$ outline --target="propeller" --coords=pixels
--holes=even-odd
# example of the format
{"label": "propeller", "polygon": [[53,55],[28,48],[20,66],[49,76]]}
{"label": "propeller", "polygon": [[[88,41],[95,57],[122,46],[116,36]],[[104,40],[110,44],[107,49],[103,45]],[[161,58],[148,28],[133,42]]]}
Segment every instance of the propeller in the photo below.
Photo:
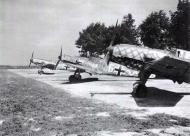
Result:
{"label": "propeller", "polygon": [[107,53],[105,59],[106,57],[106,62],[108,66],[109,64],[109,63],[113,55],[113,50],[114,49],[110,48]]}
{"label": "propeller", "polygon": [[107,52],[107,56],[106,54],[107,58],[107,65],[108,65],[112,57],[113,53],[113,45],[116,37],[115,30],[116,32],[116,28],[118,24],[118,19],[117,19],[114,31],[114,33],[111,39],[110,45],[106,48]]}
{"label": "propeller", "polygon": [[33,50],[32,55],[30,59],[29,67],[30,67],[32,62],[33,62],[34,51]]}
{"label": "propeller", "polygon": [[61,48],[60,55],[58,56],[58,60],[56,64],[55,68],[55,70],[62,59],[62,46]]}
{"label": "propeller", "polygon": [[111,49],[111,46],[112,48],[116,37],[115,30],[116,32],[116,28],[118,24],[118,19],[117,19],[115,27],[113,36],[112,36],[110,44],[107,48],[107,50]]}

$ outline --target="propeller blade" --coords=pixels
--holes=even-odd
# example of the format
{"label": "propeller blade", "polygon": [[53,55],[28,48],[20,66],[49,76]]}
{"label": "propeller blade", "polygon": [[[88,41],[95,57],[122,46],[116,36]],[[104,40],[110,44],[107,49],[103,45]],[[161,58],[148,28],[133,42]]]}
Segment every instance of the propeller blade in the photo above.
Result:
{"label": "propeller blade", "polygon": [[61,49],[60,56],[62,56],[62,46]]}
{"label": "propeller blade", "polygon": [[31,66],[31,62],[30,60],[29,67]]}
{"label": "propeller blade", "polygon": [[115,32],[116,34],[116,29],[118,25],[118,19],[117,19],[114,31],[113,32],[113,36],[112,36],[110,44],[108,48],[107,49],[107,50],[111,49],[112,45],[113,46],[116,36]]}
{"label": "propeller blade", "polygon": [[58,60],[62,60],[62,46],[61,48],[60,55],[58,56]]}
{"label": "propeller blade", "polygon": [[30,67],[33,60],[34,52],[33,50],[30,60],[29,67]]}
{"label": "propeller blade", "polygon": [[116,28],[118,24],[118,19],[117,19],[114,31],[114,33],[111,40],[110,44],[107,48],[108,53],[107,54],[107,65],[108,65],[113,55],[113,48],[112,48],[116,37],[115,30],[116,32]]}
{"label": "propeller blade", "polygon": [[55,66],[55,69],[57,69],[57,67],[59,64],[61,60],[58,60]]}
{"label": "propeller blade", "polygon": [[111,49],[109,49],[107,55],[107,64],[108,66],[112,58],[113,54],[113,50]]}
{"label": "propeller blade", "polygon": [[117,27],[118,23],[118,19],[117,19],[115,27]]}
{"label": "propeller blade", "polygon": [[58,60],[55,66],[55,70],[56,69],[62,59],[62,46],[61,49],[59,57],[58,55]]}
{"label": "propeller blade", "polygon": [[33,59],[34,54],[34,50],[32,53],[31,59]]}

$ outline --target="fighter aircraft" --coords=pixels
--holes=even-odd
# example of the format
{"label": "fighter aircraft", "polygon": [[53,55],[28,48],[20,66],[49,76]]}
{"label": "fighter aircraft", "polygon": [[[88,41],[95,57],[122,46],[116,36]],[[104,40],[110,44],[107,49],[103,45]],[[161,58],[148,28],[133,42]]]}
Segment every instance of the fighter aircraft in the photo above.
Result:
{"label": "fighter aircraft", "polygon": [[[66,58],[65,54],[63,57],[62,51],[62,47],[61,50],[59,57],[58,55],[58,60],[57,65],[58,65],[60,61],[67,65],[67,66],[76,68],[74,74],[69,76],[69,81],[72,82],[80,81],[82,79],[81,74],[81,73],[86,72],[84,73],[89,73],[90,75],[94,74],[105,75],[115,75],[120,76],[122,72],[123,73],[127,73],[129,75],[131,74],[126,70],[128,70],[126,67],[119,64],[110,62],[110,65],[108,65],[109,56],[108,54],[102,59],[103,58],[89,57],[90,58],[82,57],[72,57],[70,56],[68,60],[68,55]],[[113,66],[110,66],[111,65]]]}
{"label": "fighter aircraft", "polygon": [[[61,50],[59,57],[58,55],[58,60],[56,65],[58,65],[60,61],[67,65],[67,66],[76,68],[76,69],[73,75],[69,76],[69,80],[70,82],[82,80],[80,79],[82,78],[80,73],[85,72],[90,74],[90,75],[94,74],[105,75],[115,75],[115,71],[116,72],[118,73],[116,75],[120,76],[122,72],[123,73],[127,73],[127,75],[133,75],[137,74],[135,72],[137,71],[133,71],[133,73],[129,73],[132,72],[124,66],[119,64],[115,63],[112,62],[112,67],[109,65],[108,64],[109,59],[110,55],[108,51],[107,53],[103,59],[102,58],[90,57],[70,57],[70,59],[66,59],[64,55],[63,57],[62,51],[62,47]],[[113,35],[111,42],[109,46],[109,47],[113,46],[114,41],[115,37],[115,35]],[[117,19],[116,26],[117,26],[118,21]],[[113,69],[111,71],[110,68],[112,68]]]}
{"label": "fighter aircraft", "polygon": [[179,57],[178,56],[177,54],[169,51],[164,50],[154,49],[146,47],[139,46],[127,44],[119,44],[108,48],[109,52],[109,57],[108,64],[110,60],[111,61],[115,61],[119,63],[124,62],[125,62],[125,65],[133,69],[138,69],[140,70],[139,75],[140,80],[133,84],[133,94],[138,97],[145,97],[147,92],[146,86],[145,85],[148,79],[151,74],[155,74],[156,76],[160,76],[169,79],[173,80],[175,83],[176,81],[180,84],[184,82],[189,83],[190,83],[190,61],[187,59]]}
{"label": "fighter aircraft", "polygon": [[[38,70],[38,74],[44,74],[46,73],[42,70],[45,68],[52,70],[55,70],[57,67],[56,63],[49,61],[41,59],[35,58],[34,57],[34,52],[32,52],[32,55],[30,59],[29,67],[30,67],[32,63],[40,67],[40,70]],[[66,65],[64,65],[64,68],[67,70],[69,67]]]}

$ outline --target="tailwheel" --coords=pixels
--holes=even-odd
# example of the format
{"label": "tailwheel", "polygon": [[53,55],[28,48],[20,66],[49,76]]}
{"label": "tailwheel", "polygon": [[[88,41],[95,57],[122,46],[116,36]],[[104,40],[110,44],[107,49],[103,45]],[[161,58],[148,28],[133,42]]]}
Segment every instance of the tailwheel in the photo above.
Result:
{"label": "tailwheel", "polygon": [[134,97],[143,98],[147,96],[147,89],[145,85],[140,82],[137,82],[133,84],[133,90],[132,94]]}
{"label": "tailwheel", "polygon": [[69,76],[69,81],[72,82],[76,82],[81,80],[82,78],[80,74],[77,74]]}

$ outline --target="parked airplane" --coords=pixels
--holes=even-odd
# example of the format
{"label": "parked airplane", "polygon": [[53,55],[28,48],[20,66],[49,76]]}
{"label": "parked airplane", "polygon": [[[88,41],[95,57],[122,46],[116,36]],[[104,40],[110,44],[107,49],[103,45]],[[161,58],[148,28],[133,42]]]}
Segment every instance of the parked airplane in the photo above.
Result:
{"label": "parked airplane", "polygon": [[[117,75],[120,76],[122,72],[123,73],[127,73],[127,75],[134,75],[135,71],[131,74],[129,70],[125,66],[117,64],[118,63],[112,63],[112,70],[110,70],[110,66],[108,64],[109,59],[110,55],[108,54],[111,52],[108,52],[104,58],[88,57],[90,58],[82,57],[70,57],[70,59],[65,59],[65,58],[62,53],[62,47],[61,50],[59,57],[58,55],[58,60],[57,65],[58,65],[60,61],[67,65],[67,66],[76,68],[76,69],[73,75],[69,76],[69,80],[70,82],[77,81],[81,80],[81,76],[80,73],[83,72],[89,73],[90,75],[94,74],[107,75],[115,75],[115,72],[117,72]],[[112,46],[115,38],[115,35],[114,35],[110,44],[110,48]],[[117,19],[116,26],[117,26],[118,21]]]}
{"label": "parked airplane", "polygon": [[[73,75],[69,76],[69,81],[72,82],[81,80],[81,78],[82,78],[80,73],[85,72],[90,74],[90,75],[94,74],[105,75],[115,75],[120,76],[122,72],[123,73],[127,73],[127,75],[131,75],[133,74],[129,73],[129,69],[124,66],[120,65],[121,64],[113,63],[111,62],[109,66],[108,63],[109,57],[108,53],[104,58],[105,59],[93,57],[85,58],[87,57],[73,57],[63,56],[62,52],[62,48],[59,57],[58,55],[58,60],[57,65],[58,65],[60,61],[67,65],[67,66],[76,68],[76,69]],[[110,66],[111,65],[113,66]]]}
{"label": "parked airplane", "polygon": [[109,56],[108,64],[110,60],[111,61],[116,61],[125,62],[126,66],[127,66],[133,69],[138,69],[140,70],[139,75],[140,81],[137,82],[133,84],[133,94],[138,97],[142,97],[146,96],[147,90],[145,85],[150,75],[153,74],[169,79],[173,80],[175,83],[176,81],[180,84],[184,82],[189,83],[190,83],[190,61],[184,58],[183,59],[179,57],[176,53],[171,53],[173,52],[163,50],[155,49],[140,46],[125,44],[120,44],[108,48],[110,57]]}
{"label": "parked airplane", "polygon": [[[41,59],[34,58],[34,52],[33,52],[31,57],[30,60],[29,67],[30,67],[32,63],[38,66],[40,66],[40,70],[38,70],[38,74],[44,74],[46,73],[42,70],[45,68],[52,70],[55,70],[57,66],[56,63],[49,61]],[[66,65],[64,65],[64,68],[67,70],[69,67]]]}

